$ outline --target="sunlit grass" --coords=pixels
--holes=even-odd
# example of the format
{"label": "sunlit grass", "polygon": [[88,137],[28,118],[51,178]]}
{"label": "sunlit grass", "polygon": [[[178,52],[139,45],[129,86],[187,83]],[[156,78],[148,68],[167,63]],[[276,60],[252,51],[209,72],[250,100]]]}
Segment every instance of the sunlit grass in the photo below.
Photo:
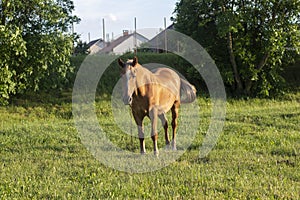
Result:
{"label": "sunlit grass", "polygon": [[[216,146],[206,158],[199,159],[199,149],[201,145],[210,121],[211,102],[207,99],[202,98],[198,99],[201,120],[195,138],[185,153],[175,162],[160,170],[141,174],[121,172],[107,167],[96,160],[81,142],[72,118],[72,108],[70,103],[46,104],[37,104],[25,103],[0,108],[0,195],[2,199],[149,199],[274,199],[299,199],[300,177],[300,96],[296,94],[280,100],[252,99],[246,100],[228,100],[225,126]],[[109,134],[109,138],[120,147],[129,151],[138,153],[138,139],[122,132],[120,128],[113,121],[110,100],[100,98],[96,105],[99,123]],[[152,154],[151,138],[146,139],[148,154]],[[159,136],[159,146],[163,148],[164,140],[162,129]],[[132,132],[137,133],[135,126]],[[178,126],[185,127],[182,123]]]}

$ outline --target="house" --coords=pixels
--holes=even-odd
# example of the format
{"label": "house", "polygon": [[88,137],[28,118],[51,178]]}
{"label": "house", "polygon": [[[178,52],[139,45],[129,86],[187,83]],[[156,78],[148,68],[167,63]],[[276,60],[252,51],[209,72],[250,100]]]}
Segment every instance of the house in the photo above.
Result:
{"label": "house", "polygon": [[94,54],[98,53],[103,54],[114,54],[119,55],[123,54],[127,52],[134,51],[135,47],[140,47],[141,44],[149,41],[147,38],[142,35],[138,33],[129,33],[129,31],[124,29],[123,34],[123,35],[118,38],[117,39],[110,42],[105,42],[101,39],[94,40],[88,43],[88,50],[90,54]]}
{"label": "house", "polygon": [[90,42],[89,42],[87,46],[88,46],[88,51],[90,54],[94,54],[98,52],[105,47],[105,42],[101,39],[96,39],[98,40],[94,40]]}
{"label": "house", "polygon": [[123,35],[116,39],[110,42],[105,43],[105,45],[104,47],[96,45],[98,47],[95,47],[92,49],[96,51],[91,51],[91,54],[97,53],[104,54],[113,54],[120,55],[125,53],[134,51],[135,48],[140,46],[143,43],[145,43],[149,41],[147,38],[142,35],[138,33],[129,33],[129,31],[125,30],[124,32],[123,30]]}
{"label": "house", "polygon": [[170,38],[167,37],[168,36],[167,33],[168,30],[175,30],[174,24],[172,24],[164,30],[163,30],[155,36],[150,40],[149,40],[146,45],[148,47],[144,49],[144,51],[153,52],[161,53],[166,51],[167,49],[168,43],[166,43],[166,37],[169,42],[170,42]]}

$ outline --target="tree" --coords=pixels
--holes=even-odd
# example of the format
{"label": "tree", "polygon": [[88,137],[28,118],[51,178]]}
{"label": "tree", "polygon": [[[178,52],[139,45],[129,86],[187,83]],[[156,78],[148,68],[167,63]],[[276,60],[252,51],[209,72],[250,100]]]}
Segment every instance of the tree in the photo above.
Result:
{"label": "tree", "polygon": [[75,46],[74,54],[77,55],[87,55],[89,53],[88,50],[89,47],[87,43],[86,42],[82,42],[80,39],[77,43],[76,48]]}
{"label": "tree", "polygon": [[191,36],[201,44],[208,51],[219,67],[225,82],[229,85],[238,93],[269,96],[270,92],[276,90],[283,80],[280,74],[280,70],[288,64],[295,61],[295,59],[300,53],[300,28],[300,0],[182,0],[176,4],[174,23],[177,30]]}
{"label": "tree", "polygon": [[6,103],[10,96],[14,94],[19,94],[27,90],[37,90],[40,88],[53,88],[58,86],[58,81],[64,77],[69,66],[69,60],[70,56],[73,52],[73,47],[74,35],[67,32],[73,23],[80,21],[77,17],[72,15],[74,8],[73,2],[70,0],[2,0],[0,3],[0,92],[0,104]]}

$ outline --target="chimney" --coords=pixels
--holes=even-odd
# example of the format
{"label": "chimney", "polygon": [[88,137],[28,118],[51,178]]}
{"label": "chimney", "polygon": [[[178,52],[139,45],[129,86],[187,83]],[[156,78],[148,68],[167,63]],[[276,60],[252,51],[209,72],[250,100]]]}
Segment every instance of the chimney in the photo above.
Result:
{"label": "chimney", "polygon": [[129,35],[129,31],[127,30],[123,30],[123,36],[128,36]]}

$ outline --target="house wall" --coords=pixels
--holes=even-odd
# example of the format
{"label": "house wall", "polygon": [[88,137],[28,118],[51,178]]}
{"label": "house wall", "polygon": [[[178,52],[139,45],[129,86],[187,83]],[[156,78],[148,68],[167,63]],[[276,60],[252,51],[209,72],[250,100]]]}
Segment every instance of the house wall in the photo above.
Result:
{"label": "house wall", "polygon": [[101,41],[99,41],[97,42],[89,48],[90,55],[91,54],[95,54],[102,50],[104,47],[104,43]]}
{"label": "house wall", "polygon": [[[132,36],[127,39],[128,40],[123,41],[123,42],[113,49],[113,53],[117,55],[120,55],[129,51],[131,51],[132,52],[134,48],[134,36]],[[148,40],[144,38],[139,36],[138,34],[137,37],[137,45],[138,47],[143,43],[147,42]]]}
{"label": "house wall", "polygon": [[90,54],[94,54],[100,51],[102,48],[98,47],[100,46],[94,45],[90,47],[89,50]]}

